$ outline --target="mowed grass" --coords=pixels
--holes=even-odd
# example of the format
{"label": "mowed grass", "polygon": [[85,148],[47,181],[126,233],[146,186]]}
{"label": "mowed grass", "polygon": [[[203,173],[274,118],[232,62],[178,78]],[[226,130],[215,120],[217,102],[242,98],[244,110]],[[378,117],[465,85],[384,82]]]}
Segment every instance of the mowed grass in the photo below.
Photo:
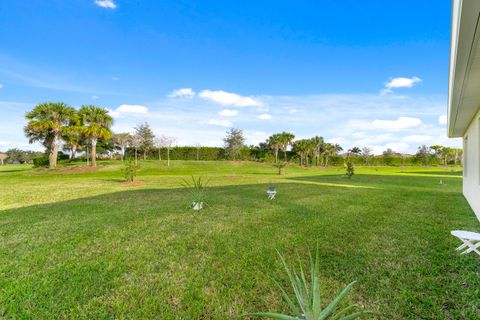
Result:
{"label": "mowed grass", "polygon": [[[174,162],[170,168],[157,161],[145,161],[137,178],[145,183],[141,185],[123,185],[119,162],[102,163],[96,172],[73,167],[61,168],[52,172],[21,166],[0,166],[0,315],[5,319],[237,319],[250,312],[265,311],[288,312],[271,278],[288,287],[288,280],[277,254],[276,249],[289,261],[295,261],[298,255],[303,258],[318,245],[321,259],[322,290],[325,304],[350,282],[358,281],[345,303],[356,302],[379,314],[378,319],[475,319],[480,317],[480,258],[473,255],[459,256],[454,249],[460,243],[448,233],[454,229],[480,231],[480,225],[461,193],[461,173],[439,168],[357,168],[353,179],[342,178],[343,168],[326,169],[287,167],[285,176],[278,176],[272,165],[244,162]],[[180,184],[192,175],[210,177],[209,206],[197,214],[188,208],[191,199]],[[265,193],[270,182],[276,183],[278,194],[276,201],[268,201]]]}

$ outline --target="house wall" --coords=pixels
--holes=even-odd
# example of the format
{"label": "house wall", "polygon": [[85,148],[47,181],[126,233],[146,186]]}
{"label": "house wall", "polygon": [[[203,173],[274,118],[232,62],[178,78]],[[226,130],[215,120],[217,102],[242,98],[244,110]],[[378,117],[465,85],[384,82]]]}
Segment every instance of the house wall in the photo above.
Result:
{"label": "house wall", "polygon": [[464,159],[463,180],[463,192],[470,205],[474,211],[478,219],[480,220],[480,111],[478,111],[469,126],[463,138]]}

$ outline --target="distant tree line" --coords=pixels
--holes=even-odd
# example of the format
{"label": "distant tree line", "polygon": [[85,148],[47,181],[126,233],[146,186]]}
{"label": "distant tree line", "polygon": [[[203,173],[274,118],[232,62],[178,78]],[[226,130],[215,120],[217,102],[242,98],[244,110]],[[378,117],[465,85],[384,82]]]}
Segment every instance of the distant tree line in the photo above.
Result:
{"label": "distant tree line", "polygon": [[44,154],[41,152],[26,150],[22,150],[17,148],[13,148],[6,151],[7,152],[0,153],[0,164],[33,164],[33,158],[40,157]]}
{"label": "distant tree line", "polygon": [[[415,155],[402,154],[389,149],[385,150],[382,155],[374,156],[368,147],[353,147],[342,154],[343,149],[340,145],[326,142],[320,135],[307,139],[295,139],[295,134],[285,131],[271,135],[266,141],[254,146],[246,146],[243,131],[237,128],[230,128],[225,135],[223,147],[207,147],[199,145],[180,147],[175,145],[177,140],[174,136],[155,135],[148,123],[143,123],[136,126],[133,133],[112,133],[111,128],[113,121],[106,108],[90,105],[85,105],[75,109],[63,103],[48,102],[39,104],[26,114],[28,122],[23,131],[31,143],[40,142],[45,148],[45,153],[12,149],[0,155],[0,163],[34,163],[38,165],[47,165],[54,168],[59,160],[86,161],[96,167],[96,159],[110,159],[132,157],[137,163],[139,158],[165,160],[169,166],[171,160],[250,160],[276,163],[287,162],[295,162],[302,166],[318,166],[341,165],[346,161],[359,165],[411,165],[415,164],[434,165],[461,164],[462,150],[439,146],[421,146]],[[60,148],[71,155],[63,153]]]}

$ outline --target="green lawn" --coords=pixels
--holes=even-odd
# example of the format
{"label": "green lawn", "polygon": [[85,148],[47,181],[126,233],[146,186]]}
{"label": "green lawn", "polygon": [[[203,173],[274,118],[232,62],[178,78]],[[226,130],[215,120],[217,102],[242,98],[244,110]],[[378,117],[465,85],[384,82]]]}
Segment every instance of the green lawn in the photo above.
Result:
{"label": "green lawn", "polygon": [[[290,261],[295,261],[297,252],[302,258],[319,243],[323,295],[327,301],[352,280],[358,281],[346,302],[357,302],[389,319],[474,319],[480,317],[480,257],[472,255],[460,256],[453,250],[460,243],[448,233],[453,229],[480,230],[480,225],[461,193],[461,173],[439,168],[358,168],[353,179],[342,178],[343,168],[326,169],[287,167],[285,177],[276,175],[276,168],[265,164],[233,162],[176,162],[169,168],[157,161],[143,162],[138,179],[145,182],[141,185],[123,185],[119,163],[100,163],[100,170],[87,172],[71,167],[49,172],[22,166],[0,166],[0,315],[7,319],[234,319],[248,312],[263,311],[288,311],[279,292],[273,285],[272,278],[287,286],[288,280],[276,252],[280,252]],[[187,209],[190,199],[180,183],[191,175],[210,176],[209,207],[199,214]],[[265,192],[270,181],[276,183],[278,194],[276,201],[268,201]]]}

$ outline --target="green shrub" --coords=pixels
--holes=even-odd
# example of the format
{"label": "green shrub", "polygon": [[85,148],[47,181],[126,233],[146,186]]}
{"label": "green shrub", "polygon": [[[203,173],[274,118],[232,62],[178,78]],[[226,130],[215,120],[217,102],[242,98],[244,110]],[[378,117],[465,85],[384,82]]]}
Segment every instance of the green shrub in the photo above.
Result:
{"label": "green shrub", "polygon": [[133,182],[136,176],[137,176],[137,172],[139,168],[139,167],[135,162],[133,159],[129,159],[125,161],[124,167],[122,170],[122,171],[127,182]]}
{"label": "green shrub", "polygon": [[346,175],[349,179],[350,178],[354,175],[354,167],[351,161],[348,161],[344,163],[344,166],[346,170]]}
{"label": "green shrub", "polygon": [[36,167],[48,167],[49,165],[49,161],[48,157],[44,156],[39,156],[41,157],[37,157],[33,158],[33,166]]}
{"label": "green shrub", "polygon": [[274,163],[275,161],[275,156],[273,154],[269,153],[264,153],[266,154],[263,154],[261,158],[258,159],[262,162],[270,163]]}

